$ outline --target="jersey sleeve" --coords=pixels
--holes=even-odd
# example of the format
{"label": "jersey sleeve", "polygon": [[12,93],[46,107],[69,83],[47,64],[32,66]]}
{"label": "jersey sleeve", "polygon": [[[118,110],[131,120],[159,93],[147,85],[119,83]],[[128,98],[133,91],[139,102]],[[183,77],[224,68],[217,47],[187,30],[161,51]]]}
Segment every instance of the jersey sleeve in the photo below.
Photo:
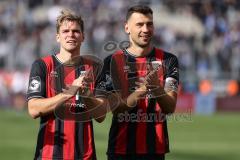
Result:
{"label": "jersey sleeve", "polygon": [[110,74],[110,70],[111,56],[108,56],[108,57],[104,59],[104,62],[103,67],[100,74],[97,78],[95,86],[96,86],[95,91],[95,96],[100,97],[105,97],[107,96],[107,92],[112,91],[113,89],[112,79]]}
{"label": "jersey sleeve", "polygon": [[165,62],[166,70],[165,82],[165,86],[164,87],[167,92],[169,91],[173,91],[177,92],[178,91],[179,79],[179,71],[178,60],[176,56],[171,54],[166,58]]}
{"label": "jersey sleeve", "polygon": [[29,100],[33,98],[45,98],[46,96],[46,67],[45,63],[42,60],[38,59],[40,60],[36,60],[32,65],[30,74],[29,78],[29,82],[27,92],[27,100]]}

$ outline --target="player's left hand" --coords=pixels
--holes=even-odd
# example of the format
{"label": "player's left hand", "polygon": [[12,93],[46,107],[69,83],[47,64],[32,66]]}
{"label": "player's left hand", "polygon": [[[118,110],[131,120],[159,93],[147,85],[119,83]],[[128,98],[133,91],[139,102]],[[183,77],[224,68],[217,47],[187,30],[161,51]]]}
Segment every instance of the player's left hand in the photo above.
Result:
{"label": "player's left hand", "polygon": [[151,90],[152,89],[153,89],[157,88],[162,87],[160,82],[159,69],[162,69],[160,68],[155,68],[151,65],[149,65],[148,72],[148,73],[145,78],[146,84],[147,84],[147,88]]}
{"label": "player's left hand", "polygon": [[153,68],[150,64],[149,68],[149,72],[145,78],[146,84],[148,91],[149,94],[154,95],[154,97],[161,95],[164,91],[164,88],[160,80],[160,75],[161,77],[160,73],[162,73],[158,70],[162,69],[161,67],[157,68]]}

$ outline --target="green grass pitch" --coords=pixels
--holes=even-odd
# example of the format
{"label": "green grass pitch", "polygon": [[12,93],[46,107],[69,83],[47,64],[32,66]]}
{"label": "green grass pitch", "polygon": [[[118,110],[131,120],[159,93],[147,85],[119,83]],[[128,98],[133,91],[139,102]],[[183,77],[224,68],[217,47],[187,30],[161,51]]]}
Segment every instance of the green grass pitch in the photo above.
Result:
{"label": "green grass pitch", "polygon": [[[181,117],[176,114],[169,118],[168,126],[170,142],[170,148],[171,152],[167,155],[167,160],[229,160],[227,159],[238,160],[240,156],[240,114],[235,113],[233,114],[215,114],[210,116],[188,115]],[[39,120],[35,120],[31,119],[26,112],[17,112],[4,110],[0,110],[0,160],[29,160],[33,159],[39,124]],[[95,133],[95,138],[98,160],[106,160],[106,152],[108,133],[111,121],[110,113],[106,119],[102,124],[94,123]]]}

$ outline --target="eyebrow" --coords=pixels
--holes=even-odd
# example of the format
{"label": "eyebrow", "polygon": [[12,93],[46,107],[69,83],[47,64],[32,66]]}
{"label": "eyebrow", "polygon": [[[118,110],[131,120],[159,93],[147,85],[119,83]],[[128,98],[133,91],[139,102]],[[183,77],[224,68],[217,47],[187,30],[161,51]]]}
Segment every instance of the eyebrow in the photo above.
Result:
{"label": "eyebrow", "polygon": [[147,25],[152,24],[153,24],[153,21],[150,21],[146,22],[137,22],[134,24],[149,24]]}

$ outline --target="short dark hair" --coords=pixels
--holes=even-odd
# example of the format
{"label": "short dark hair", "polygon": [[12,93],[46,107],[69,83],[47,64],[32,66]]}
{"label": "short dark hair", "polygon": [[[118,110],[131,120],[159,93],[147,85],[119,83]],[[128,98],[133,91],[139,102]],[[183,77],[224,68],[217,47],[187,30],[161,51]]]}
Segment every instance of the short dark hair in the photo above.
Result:
{"label": "short dark hair", "polygon": [[135,5],[137,6],[132,6],[132,7],[128,9],[126,17],[126,21],[128,21],[128,20],[131,16],[133,13],[141,13],[145,15],[150,14],[152,15],[153,13],[152,9],[149,7],[145,5]]}

